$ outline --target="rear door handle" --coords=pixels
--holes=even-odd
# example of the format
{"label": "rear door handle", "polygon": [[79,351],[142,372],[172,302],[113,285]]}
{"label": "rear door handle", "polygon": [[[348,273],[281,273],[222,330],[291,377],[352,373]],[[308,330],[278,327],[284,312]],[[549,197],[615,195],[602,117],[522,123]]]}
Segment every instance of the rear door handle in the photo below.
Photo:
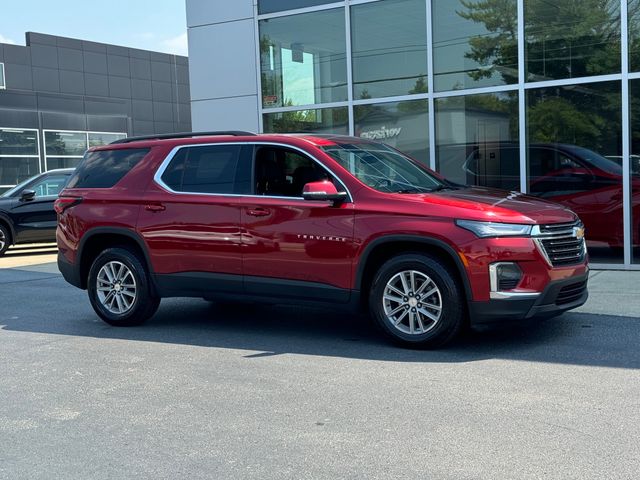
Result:
{"label": "rear door handle", "polygon": [[165,210],[167,208],[163,205],[159,204],[150,204],[145,206],[145,210],[152,212],[160,212]]}
{"label": "rear door handle", "polygon": [[262,208],[251,208],[247,210],[247,214],[251,216],[260,217],[267,216],[271,213],[268,209]]}

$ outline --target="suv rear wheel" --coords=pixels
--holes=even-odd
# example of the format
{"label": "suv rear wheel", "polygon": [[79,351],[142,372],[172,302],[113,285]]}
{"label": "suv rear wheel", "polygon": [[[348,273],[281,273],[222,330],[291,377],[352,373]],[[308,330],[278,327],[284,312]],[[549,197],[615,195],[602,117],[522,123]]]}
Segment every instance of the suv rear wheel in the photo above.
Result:
{"label": "suv rear wheel", "polygon": [[463,297],[460,287],[449,267],[438,259],[422,254],[405,254],[390,259],[378,270],[373,281],[369,298],[370,311],[377,324],[385,334],[393,340],[406,346],[434,348],[444,345],[455,337],[462,327],[464,318]]}
{"label": "suv rear wheel", "polygon": [[89,272],[88,285],[88,292],[90,301],[95,311],[106,323],[116,326],[129,326],[140,325],[155,313],[161,300],[152,293],[148,272],[136,255],[125,248],[110,248],[102,252],[94,261]]}

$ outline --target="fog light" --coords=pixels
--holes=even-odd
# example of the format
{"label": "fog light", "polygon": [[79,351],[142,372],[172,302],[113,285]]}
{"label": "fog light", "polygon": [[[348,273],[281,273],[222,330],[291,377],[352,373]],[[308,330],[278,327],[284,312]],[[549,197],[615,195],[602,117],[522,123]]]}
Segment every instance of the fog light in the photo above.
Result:
{"label": "fog light", "polygon": [[494,292],[506,291],[515,289],[521,281],[523,273],[516,263],[508,262],[493,263],[489,266],[490,282],[491,291]]}

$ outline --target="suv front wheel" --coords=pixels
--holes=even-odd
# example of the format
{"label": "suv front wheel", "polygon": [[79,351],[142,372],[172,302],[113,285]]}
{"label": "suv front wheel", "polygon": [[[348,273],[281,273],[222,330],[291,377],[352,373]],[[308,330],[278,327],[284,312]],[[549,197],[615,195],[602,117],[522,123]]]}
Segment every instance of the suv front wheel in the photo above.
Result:
{"label": "suv front wheel", "polygon": [[116,326],[129,326],[140,325],[155,313],[161,300],[152,293],[148,272],[136,255],[125,248],[110,248],[102,252],[94,261],[89,272],[88,285],[88,292],[91,304],[95,311],[106,323]]}
{"label": "suv front wheel", "polygon": [[454,275],[446,264],[436,258],[421,254],[405,254],[393,258],[384,263],[375,276],[372,285],[369,298],[369,308],[374,319],[382,331],[393,340],[406,346],[429,348],[440,347],[453,339],[460,330],[464,322],[463,294]]}

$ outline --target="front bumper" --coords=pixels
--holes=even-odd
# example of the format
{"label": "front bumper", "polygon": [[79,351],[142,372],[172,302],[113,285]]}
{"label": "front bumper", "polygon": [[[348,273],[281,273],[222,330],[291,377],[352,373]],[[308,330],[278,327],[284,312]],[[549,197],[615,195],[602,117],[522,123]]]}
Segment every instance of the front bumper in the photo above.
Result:
{"label": "front bumper", "polygon": [[516,298],[494,299],[487,301],[470,301],[470,320],[472,325],[482,325],[515,321],[536,318],[552,317],[561,314],[566,311],[579,307],[585,303],[588,297],[587,283],[588,279],[588,272],[583,275],[575,276],[551,282],[537,298],[531,299],[520,299]]}

